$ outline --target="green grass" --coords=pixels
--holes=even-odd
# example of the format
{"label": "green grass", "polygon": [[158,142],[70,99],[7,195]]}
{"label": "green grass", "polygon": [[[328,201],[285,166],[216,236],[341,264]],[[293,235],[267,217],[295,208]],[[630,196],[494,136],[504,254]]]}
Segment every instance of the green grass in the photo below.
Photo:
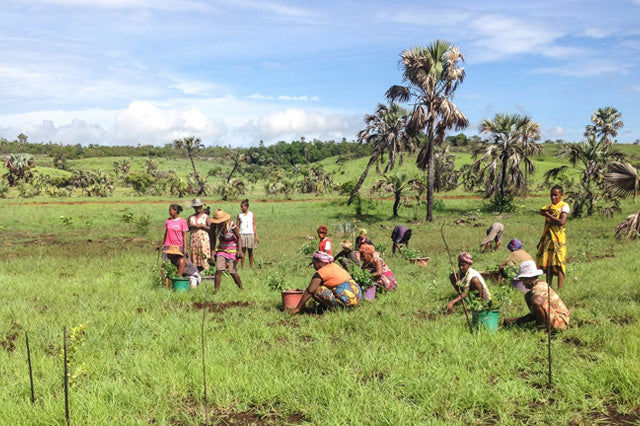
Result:
{"label": "green grass", "polygon": [[[115,197],[107,200],[72,199],[72,204],[55,203],[62,200],[0,200],[3,214],[0,273],[0,372],[4,383],[0,390],[0,425],[64,424],[64,399],[61,362],[62,330],[90,321],[76,359],[87,364],[87,373],[70,390],[72,424],[203,424],[204,418],[200,333],[203,300],[213,304],[204,321],[209,421],[218,424],[484,424],[590,424],[621,419],[640,421],[640,341],[637,242],[613,240],[613,227],[638,206],[624,203],[624,213],[610,219],[599,217],[568,221],[569,266],[562,298],[573,312],[571,329],[552,337],[554,389],[547,390],[546,333],[532,329],[499,329],[497,334],[470,335],[461,308],[446,317],[441,311],[454,294],[446,278],[451,268],[439,231],[442,224],[453,256],[464,249],[473,253],[477,270],[491,269],[506,257],[506,242],[498,252],[481,255],[478,246],[488,226],[497,219],[505,224],[504,241],[517,236],[532,253],[542,228],[541,218],[533,211],[548,201],[547,197],[522,200],[516,213],[498,217],[480,212],[483,200],[444,198],[433,223],[413,222],[414,208],[401,208],[399,220],[390,218],[391,201],[367,200],[365,219],[354,217],[354,209],[335,199],[308,201],[260,202],[252,198],[260,239],[255,270],[240,270],[246,291],[239,292],[229,277],[223,277],[221,292],[214,296],[210,283],[183,295],[155,286],[151,272],[158,259],[154,248],[161,237],[169,203],[177,201],[188,207],[187,200]],[[312,274],[308,258],[298,252],[321,223],[327,225],[334,244],[346,237],[333,232],[345,219],[367,228],[374,243],[387,243],[394,223],[409,223],[413,230],[412,246],[432,259],[425,269],[409,263],[400,256],[384,256],[399,281],[399,289],[349,311],[291,317],[279,310],[280,295],[267,288],[266,277],[281,273],[289,287],[305,288]],[[24,332],[29,332],[37,402],[31,404]],[[149,213],[152,225],[142,230],[120,219],[125,208],[137,218]],[[527,312],[521,296],[516,292],[505,313],[511,317]],[[213,207],[221,207],[235,216],[239,210],[239,202],[222,203],[208,198]],[[72,218],[66,226],[60,216]]]}

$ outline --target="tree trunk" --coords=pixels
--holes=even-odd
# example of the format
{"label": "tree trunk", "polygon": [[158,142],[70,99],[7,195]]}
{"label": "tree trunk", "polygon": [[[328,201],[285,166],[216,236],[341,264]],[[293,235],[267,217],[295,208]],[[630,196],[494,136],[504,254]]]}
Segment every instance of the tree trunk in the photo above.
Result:
{"label": "tree trunk", "polygon": [[427,191],[427,213],[426,220],[432,223],[433,219],[433,213],[434,191],[435,165],[435,158],[433,154],[434,148],[434,141],[431,137],[428,143],[428,152],[429,160],[428,158]]}
{"label": "tree trunk", "polygon": [[188,151],[189,156],[192,166],[194,172],[194,176],[199,186],[199,191],[197,195],[199,196],[202,195],[206,195],[206,190],[205,192],[204,184],[200,179],[196,169],[195,164],[193,159],[193,155],[191,151]]}
{"label": "tree trunk", "polygon": [[401,199],[400,195],[396,195],[395,197],[395,201],[393,207],[393,217],[398,217],[398,210]]}
{"label": "tree trunk", "polygon": [[373,164],[379,158],[380,154],[376,152],[374,152],[371,157],[366,167],[355,186],[350,195],[347,205],[351,204],[355,198],[367,175],[370,168]]}

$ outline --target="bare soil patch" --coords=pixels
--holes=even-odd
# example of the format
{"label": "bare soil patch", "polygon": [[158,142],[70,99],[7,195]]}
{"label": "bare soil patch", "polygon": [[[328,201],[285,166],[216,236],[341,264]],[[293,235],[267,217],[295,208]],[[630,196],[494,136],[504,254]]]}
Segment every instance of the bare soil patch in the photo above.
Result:
{"label": "bare soil patch", "polygon": [[191,310],[199,310],[206,309],[210,312],[217,312],[222,313],[230,308],[240,307],[243,308],[252,305],[248,302],[233,301],[231,302],[218,303],[212,302],[193,302],[191,306]]}
{"label": "bare soil patch", "polygon": [[12,323],[9,329],[4,338],[4,339],[0,340],[0,346],[8,352],[13,352],[15,349],[15,342],[18,338],[19,332],[22,328],[18,323]]}

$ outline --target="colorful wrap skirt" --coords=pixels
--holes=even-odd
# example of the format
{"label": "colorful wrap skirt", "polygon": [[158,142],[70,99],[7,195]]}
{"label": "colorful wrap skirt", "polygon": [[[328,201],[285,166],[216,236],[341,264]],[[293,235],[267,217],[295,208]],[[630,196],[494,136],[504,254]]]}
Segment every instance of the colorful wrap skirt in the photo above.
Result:
{"label": "colorful wrap skirt", "polygon": [[362,296],[362,289],[355,281],[349,280],[339,285],[332,289],[321,285],[314,296],[314,299],[322,305],[326,307],[340,306],[341,307],[349,307],[356,306],[359,302]]}

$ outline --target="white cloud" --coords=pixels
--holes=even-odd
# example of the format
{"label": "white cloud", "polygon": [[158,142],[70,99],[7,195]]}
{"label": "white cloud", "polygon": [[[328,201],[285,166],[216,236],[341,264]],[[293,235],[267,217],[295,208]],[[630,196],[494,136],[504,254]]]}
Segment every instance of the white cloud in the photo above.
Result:
{"label": "white cloud", "polygon": [[547,132],[550,137],[561,138],[565,135],[565,131],[564,127],[560,126],[556,126],[547,130]]}

